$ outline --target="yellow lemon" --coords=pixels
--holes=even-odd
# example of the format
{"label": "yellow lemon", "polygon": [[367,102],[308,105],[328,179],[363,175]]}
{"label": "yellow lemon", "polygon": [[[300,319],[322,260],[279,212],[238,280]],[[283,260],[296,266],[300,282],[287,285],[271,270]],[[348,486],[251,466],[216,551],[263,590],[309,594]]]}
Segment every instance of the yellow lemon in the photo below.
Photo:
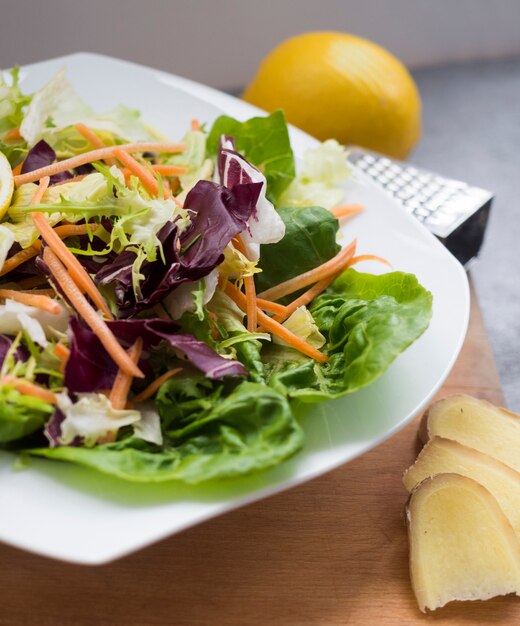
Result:
{"label": "yellow lemon", "polygon": [[10,204],[14,189],[14,181],[11,166],[8,160],[2,152],[0,152],[0,219],[4,216],[8,209]]}
{"label": "yellow lemon", "polygon": [[419,94],[411,75],[400,61],[380,46],[357,36],[336,32],[310,32],[288,39],[273,50],[262,62],[255,76],[243,94],[245,100],[268,111],[282,107],[289,122],[322,140],[334,138],[342,143],[359,145],[398,158],[405,158],[419,138],[421,126]]}

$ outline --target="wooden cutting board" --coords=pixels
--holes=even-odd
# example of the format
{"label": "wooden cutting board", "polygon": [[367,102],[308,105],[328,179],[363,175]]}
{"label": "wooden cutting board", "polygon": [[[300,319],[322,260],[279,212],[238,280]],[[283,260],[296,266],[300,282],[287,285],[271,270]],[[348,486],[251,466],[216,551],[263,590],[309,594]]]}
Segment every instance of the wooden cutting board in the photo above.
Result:
{"label": "wooden cutting board", "polygon": [[[520,623],[520,601],[511,596],[486,602],[453,604],[425,617],[418,611],[409,583],[406,535],[402,514],[407,495],[401,484],[401,473],[414,459],[418,451],[416,437],[418,418],[387,442],[349,464],[307,484],[200,525],[117,562],[101,567],[74,566],[49,560],[0,545],[0,626],[156,626],[177,625],[190,626],[264,626],[409,625],[434,621],[450,624]],[[469,333],[459,360],[439,396],[462,391],[502,404],[503,400],[499,380],[476,299],[472,296],[472,311]]]}

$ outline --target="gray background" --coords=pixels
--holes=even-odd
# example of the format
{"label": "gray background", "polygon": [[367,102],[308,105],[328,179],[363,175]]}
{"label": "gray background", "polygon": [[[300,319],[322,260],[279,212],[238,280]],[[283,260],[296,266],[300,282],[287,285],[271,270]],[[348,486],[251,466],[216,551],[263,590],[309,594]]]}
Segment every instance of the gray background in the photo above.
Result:
{"label": "gray background", "polygon": [[292,35],[309,30],[339,30],[365,36],[386,47],[412,67],[423,98],[423,139],[410,159],[422,166],[494,190],[496,199],[480,261],[472,269],[509,407],[520,412],[520,334],[519,259],[520,221],[517,215],[517,183],[520,176],[520,36],[520,2],[516,0],[344,0],[280,0],[270,3],[247,0],[193,0],[189,2],[122,0],[1,0],[0,68],[23,64],[81,50],[105,53],[166,70],[224,89],[235,90],[249,82],[261,58],[279,42]]}

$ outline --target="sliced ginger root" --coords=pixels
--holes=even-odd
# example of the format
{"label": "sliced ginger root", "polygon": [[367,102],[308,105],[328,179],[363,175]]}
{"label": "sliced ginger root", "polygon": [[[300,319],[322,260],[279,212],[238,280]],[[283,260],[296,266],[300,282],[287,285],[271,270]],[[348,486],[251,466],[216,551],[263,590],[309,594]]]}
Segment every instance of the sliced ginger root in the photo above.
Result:
{"label": "sliced ginger root", "polygon": [[490,492],[473,479],[455,473],[442,473],[423,481],[412,491],[406,510],[410,548],[410,567],[413,589],[421,611],[437,609],[454,600],[484,600],[499,595],[514,593],[520,596],[520,543],[509,521]]}

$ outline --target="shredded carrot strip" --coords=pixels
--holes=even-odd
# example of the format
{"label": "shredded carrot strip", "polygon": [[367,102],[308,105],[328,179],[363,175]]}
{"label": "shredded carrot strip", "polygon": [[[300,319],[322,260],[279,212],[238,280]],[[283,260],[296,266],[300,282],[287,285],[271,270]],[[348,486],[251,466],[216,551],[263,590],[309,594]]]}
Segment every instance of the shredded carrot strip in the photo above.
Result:
{"label": "shredded carrot strip", "polygon": [[194,131],[199,131],[201,127],[198,119],[192,119],[191,122],[191,130]]}
{"label": "shredded carrot strip", "polygon": [[178,144],[156,143],[131,143],[101,148],[78,155],[22,175],[14,176],[14,185],[19,186],[26,183],[38,180],[45,176],[49,176],[87,164],[92,162],[114,157],[114,151],[118,149],[123,150],[128,153],[143,152],[151,151],[169,153],[179,153],[184,151],[186,147],[185,144]]}
{"label": "shredded carrot strip", "polygon": [[60,369],[61,373],[64,373],[67,362],[70,357],[70,349],[62,343],[58,342],[54,348],[53,353],[59,358],[61,362]]}
{"label": "shredded carrot strip", "polygon": [[32,258],[38,254],[41,248],[41,241],[37,241],[29,247],[20,251],[5,261],[5,262],[0,271],[0,277],[8,273],[23,263]]}
{"label": "shredded carrot strip", "polygon": [[36,295],[47,296],[52,298],[55,297],[56,293],[53,288],[49,288],[45,289],[25,289],[17,290],[18,293],[23,293],[27,294]]}
{"label": "shredded carrot strip", "polygon": [[256,332],[258,317],[257,313],[258,311],[256,300],[256,290],[253,276],[244,277],[244,282],[246,297],[247,325],[247,330],[250,332]]}
{"label": "shredded carrot strip", "polygon": [[45,247],[43,256],[56,282],[61,288],[74,308],[90,327],[115,362],[123,371],[136,377],[142,378],[143,374],[130,358],[126,352],[117,341],[114,335],[107,325],[88,302],[60,260],[50,247]]}
{"label": "shredded carrot strip", "polygon": [[41,201],[43,196],[49,185],[50,180],[50,176],[45,176],[40,179],[39,184],[32,197],[30,204],[32,205],[39,204]]}
{"label": "shredded carrot strip", "polygon": [[271,301],[256,297],[256,303],[259,308],[265,311],[281,315],[283,315],[286,313],[287,307]]}
{"label": "shredded carrot strip", "polygon": [[[5,275],[23,263],[37,255],[41,249],[41,242],[39,239],[29,247],[20,251],[5,261],[3,266],[0,271],[0,276]],[[89,231],[94,231],[98,228],[98,224],[85,225],[74,225],[68,224],[55,227],[54,231],[62,239],[73,236],[86,235]],[[48,282],[44,278],[43,282]],[[37,284],[43,284],[41,282]]]}
{"label": "shredded carrot strip", "polygon": [[140,393],[133,398],[132,401],[127,404],[127,408],[133,408],[137,404],[141,403],[149,398],[159,389],[161,385],[169,379],[177,374],[182,371],[182,368],[175,368],[166,372],[159,377],[149,385]]}
{"label": "shredded carrot strip", "polygon": [[[101,140],[95,132],[82,123],[76,123],[75,126],[76,130],[91,144],[94,149],[100,149],[106,147],[105,143]],[[108,165],[112,165],[116,164],[115,158],[107,158],[105,160]]]}
{"label": "shredded carrot strip", "polygon": [[[278,322],[267,315],[260,310],[257,310],[258,320],[261,325],[268,331],[277,336],[290,346],[317,361],[323,363],[328,361],[329,357],[298,337]],[[227,281],[224,286],[225,291],[236,303],[243,311],[246,311],[246,296],[234,286]]]}
{"label": "shredded carrot strip", "polygon": [[359,204],[347,204],[334,207],[331,212],[336,218],[351,217],[360,213],[364,211],[364,207]]}
{"label": "shredded carrot strip", "polygon": [[392,268],[392,264],[386,259],[382,257],[376,255],[370,254],[361,255],[355,256],[350,260],[350,265],[353,265],[359,262],[366,261],[375,261],[380,262]]}
{"label": "shredded carrot strip", "polygon": [[351,259],[355,252],[357,242],[354,240],[334,257],[321,265],[311,270],[268,289],[258,295],[261,297],[270,300],[276,300],[289,294],[304,288],[329,276],[336,273],[340,269],[345,266],[346,262]]}
{"label": "shredded carrot strip", "polygon": [[23,160],[22,162],[15,166],[12,170],[13,177],[14,176],[16,176],[20,174],[23,166]]}
{"label": "shredded carrot strip", "polygon": [[69,250],[60,238],[58,234],[53,230],[45,216],[34,211],[31,216],[36,227],[42,237],[68,269],[73,280],[80,289],[88,294],[96,305],[104,314],[109,319],[114,319],[103,297],[96,287],[90,276],[76,258]]}
{"label": "shredded carrot strip", "polygon": [[[134,377],[121,369],[119,369],[113,384],[113,386],[109,396],[109,399],[114,409],[121,410],[125,408],[127,401],[128,394],[130,390],[132,383]],[[141,337],[138,337],[132,347],[128,350],[128,354],[133,363],[137,365],[142,351],[143,341]]]}
{"label": "shredded carrot strip", "polygon": [[119,148],[115,148],[114,153],[115,157],[129,169],[134,175],[138,177],[147,191],[153,196],[157,196],[159,192],[159,186],[156,177],[144,167],[132,156]]}
{"label": "shredded carrot strip", "polygon": [[314,300],[319,295],[340,275],[343,270],[331,275],[328,277],[323,279],[314,285],[303,294],[288,305],[287,304],[286,311],[282,314],[278,314],[274,316],[275,320],[281,323],[288,319],[292,313],[301,306],[305,306]]}
{"label": "shredded carrot strip", "polygon": [[[188,172],[190,170],[186,167],[182,166],[178,166],[157,164],[151,164],[151,170],[165,177],[177,176]],[[126,180],[133,173],[129,168],[123,168],[122,171]]]}
{"label": "shredded carrot strip", "polygon": [[33,295],[27,292],[23,293],[15,290],[7,289],[0,289],[0,298],[13,300],[42,310],[54,315],[58,315],[62,311],[61,307],[57,301],[45,295]]}
{"label": "shredded carrot strip", "polygon": [[10,375],[5,375],[0,380],[0,385],[10,385],[20,393],[26,395],[38,398],[50,404],[56,404],[56,397],[54,393],[29,381],[23,380]]}
{"label": "shredded carrot strip", "polygon": [[187,173],[190,169],[184,166],[180,166],[157,164],[152,164],[151,167],[153,171],[162,175],[163,176],[174,176]]}
{"label": "shredded carrot strip", "polygon": [[19,127],[10,130],[4,135],[4,139],[10,141],[19,140],[22,138]]}

